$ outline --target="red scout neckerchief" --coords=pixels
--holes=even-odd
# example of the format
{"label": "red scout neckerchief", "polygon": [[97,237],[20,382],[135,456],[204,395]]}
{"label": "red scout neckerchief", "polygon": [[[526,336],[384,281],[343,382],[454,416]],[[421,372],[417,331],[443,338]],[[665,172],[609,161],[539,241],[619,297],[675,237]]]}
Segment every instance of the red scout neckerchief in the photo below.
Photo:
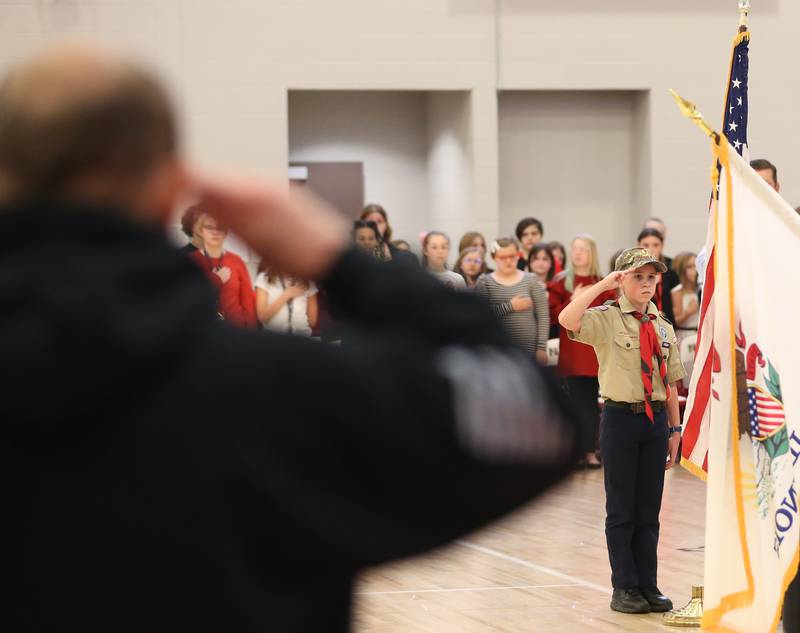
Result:
{"label": "red scout neckerchief", "polygon": [[641,370],[645,396],[645,404],[646,414],[651,423],[654,423],[654,416],[651,402],[653,387],[652,377],[653,369],[652,360],[654,355],[658,360],[659,370],[661,378],[666,390],[666,397],[669,398],[670,388],[667,379],[667,371],[660,345],[653,322],[657,319],[657,315],[643,314],[637,311],[631,313],[640,323],[640,344]]}

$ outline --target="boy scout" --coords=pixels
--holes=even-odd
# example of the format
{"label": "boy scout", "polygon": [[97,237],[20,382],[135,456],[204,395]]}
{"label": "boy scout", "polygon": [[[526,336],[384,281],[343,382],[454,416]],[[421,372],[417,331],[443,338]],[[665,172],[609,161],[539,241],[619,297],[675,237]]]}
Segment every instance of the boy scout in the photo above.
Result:
{"label": "boy scout", "polygon": [[[666,272],[666,266],[640,247],[624,250],[617,259],[614,272],[576,297],[560,314],[559,320],[571,339],[593,346],[598,358],[600,392],[605,401],[601,425],[600,443],[605,472],[606,508],[606,535],[612,574],[613,595],[610,608],[625,613],[641,613],[670,610],[673,603],[657,589],[657,550],[660,510],[665,470],[676,464],[681,432],[676,382],[686,375],[680,361],[673,326],[658,312],[652,300],[660,273]],[[622,288],[622,297],[616,302],[588,309],[592,302],[601,292]]]}

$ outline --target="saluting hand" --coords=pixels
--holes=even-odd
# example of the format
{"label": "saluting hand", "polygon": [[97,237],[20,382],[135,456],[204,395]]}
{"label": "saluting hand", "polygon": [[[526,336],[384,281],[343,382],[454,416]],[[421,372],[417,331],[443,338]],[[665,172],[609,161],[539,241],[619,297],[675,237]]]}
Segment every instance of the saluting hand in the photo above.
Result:
{"label": "saluting hand", "polygon": [[630,271],[614,271],[598,283],[604,291],[615,290],[621,287],[623,281],[629,272]]}

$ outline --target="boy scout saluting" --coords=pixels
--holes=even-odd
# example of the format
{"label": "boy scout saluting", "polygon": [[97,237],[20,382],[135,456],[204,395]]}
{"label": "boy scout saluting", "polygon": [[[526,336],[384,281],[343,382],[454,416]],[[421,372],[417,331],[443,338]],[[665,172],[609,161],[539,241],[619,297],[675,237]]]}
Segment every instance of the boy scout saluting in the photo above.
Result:
{"label": "boy scout saluting", "polygon": [[[606,510],[606,535],[614,590],[610,608],[625,613],[663,612],[672,609],[672,602],[657,589],[657,546],[659,534],[659,518],[665,470],[676,464],[681,432],[676,383],[686,375],[679,357],[673,326],[659,312],[651,300],[655,292],[659,274],[668,268],[642,248],[626,249],[617,259],[614,272],[576,297],[560,314],[559,320],[571,339],[593,346],[598,358],[600,392],[605,401],[601,424],[600,445],[605,472]],[[615,303],[587,309],[601,292],[622,288],[622,297]]]}

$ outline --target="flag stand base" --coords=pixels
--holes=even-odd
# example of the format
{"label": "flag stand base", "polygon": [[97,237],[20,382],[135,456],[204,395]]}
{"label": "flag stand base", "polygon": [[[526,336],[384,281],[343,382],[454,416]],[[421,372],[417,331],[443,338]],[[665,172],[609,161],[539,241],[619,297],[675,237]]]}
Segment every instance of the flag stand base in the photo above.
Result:
{"label": "flag stand base", "polygon": [[696,585],[692,587],[692,597],[689,603],[684,607],[664,614],[663,623],[664,625],[676,627],[700,627],[703,613],[703,586]]}

